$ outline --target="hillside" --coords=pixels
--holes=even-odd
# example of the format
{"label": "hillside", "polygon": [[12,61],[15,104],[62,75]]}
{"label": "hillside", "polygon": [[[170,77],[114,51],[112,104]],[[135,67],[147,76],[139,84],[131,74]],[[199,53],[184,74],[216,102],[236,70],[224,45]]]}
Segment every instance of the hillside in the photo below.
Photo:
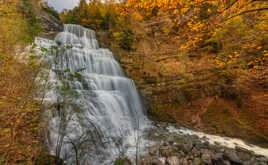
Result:
{"label": "hillside", "polygon": [[51,21],[52,25],[48,25],[49,22],[45,21],[47,18],[56,20],[52,14],[46,11],[54,11],[38,1],[34,0],[6,0],[0,2],[0,59],[0,129],[0,164],[6,165],[10,164],[28,164],[26,165],[36,164],[36,160],[40,158],[41,153],[46,151],[43,137],[45,124],[42,118],[43,109],[42,108],[42,102],[38,101],[38,91],[42,90],[42,88],[34,83],[38,73],[43,67],[38,61],[38,59],[32,48],[28,47],[33,43],[35,36],[40,35],[49,35],[46,33],[61,29],[54,28],[55,22]]}

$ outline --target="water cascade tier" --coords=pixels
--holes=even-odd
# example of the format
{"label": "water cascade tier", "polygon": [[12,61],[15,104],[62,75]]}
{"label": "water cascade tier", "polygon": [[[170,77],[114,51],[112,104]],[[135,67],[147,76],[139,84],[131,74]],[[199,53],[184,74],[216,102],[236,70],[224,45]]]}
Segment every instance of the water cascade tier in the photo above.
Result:
{"label": "water cascade tier", "polygon": [[139,139],[142,135],[145,128],[150,125],[149,122],[143,112],[143,106],[134,83],[131,79],[125,77],[124,73],[119,64],[115,59],[113,53],[107,49],[100,48],[96,39],[94,31],[78,25],[64,25],[64,32],[59,33],[53,42],[42,38],[37,38],[36,42],[45,53],[45,59],[50,65],[50,69],[48,77],[48,82],[52,88],[46,92],[45,100],[47,105],[52,108],[48,111],[48,124],[47,139],[51,153],[59,156],[68,164],[77,164],[78,160],[80,165],[92,164],[110,164],[114,161],[116,157],[135,155],[137,150],[142,143]]}

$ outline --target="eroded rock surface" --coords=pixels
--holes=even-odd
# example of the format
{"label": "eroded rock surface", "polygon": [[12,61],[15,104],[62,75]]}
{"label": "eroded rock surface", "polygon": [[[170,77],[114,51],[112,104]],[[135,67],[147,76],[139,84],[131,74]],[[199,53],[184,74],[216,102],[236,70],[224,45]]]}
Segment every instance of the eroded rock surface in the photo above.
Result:
{"label": "eroded rock surface", "polygon": [[268,158],[258,155],[253,152],[243,148],[237,147],[234,149],[227,148],[223,146],[217,145],[213,145],[204,140],[192,135],[185,135],[170,133],[153,133],[153,130],[149,138],[157,139],[158,137],[159,143],[153,146],[148,149],[148,155],[141,158],[142,165],[256,165],[268,165]]}

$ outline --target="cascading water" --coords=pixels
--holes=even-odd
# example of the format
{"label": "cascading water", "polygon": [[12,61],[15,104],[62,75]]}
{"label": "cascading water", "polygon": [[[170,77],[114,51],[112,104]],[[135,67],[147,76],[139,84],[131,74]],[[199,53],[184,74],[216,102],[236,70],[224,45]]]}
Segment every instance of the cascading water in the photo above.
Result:
{"label": "cascading water", "polygon": [[116,157],[124,155],[134,155],[140,143],[139,138],[142,134],[143,130],[149,125],[149,122],[143,113],[143,107],[133,81],[125,77],[123,71],[111,52],[107,49],[103,49],[99,48],[98,43],[95,37],[95,32],[77,25],[65,25],[64,30],[56,36],[55,41],[49,41],[39,38],[35,39],[37,44],[46,49],[55,48],[46,52],[46,57],[51,65],[51,69],[49,75],[49,82],[53,84],[52,90],[48,91],[45,98],[47,104],[52,105],[53,110],[49,112],[48,127],[48,142],[51,152],[56,155],[58,154],[67,164],[76,164],[76,159],[79,159],[79,164],[110,164]]}
{"label": "cascading water", "polygon": [[[77,25],[65,25],[64,32],[59,33],[53,41],[41,38],[36,38],[36,43],[40,54],[45,54],[43,60],[48,62],[50,65],[45,84],[48,89],[44,98],[45,103],[49,108],[47,114],[48,120],[47,143],[52,154],[59,156],[68,164],[92,165],[102,165],[111,164],[118,156],[125,156],[133,158],[145,148],[149,143],[145,139],[146,128],[154,128],[143,112],[143,107],[133,81],[125,77],[123,71],[111,52],[107,49],[99,48],[98,43],[95,37],[95,32]],[[211,135],[182,128],[177,130],[172,126],[166,128],[165,133],[174,132],[181,134],[197,135],[201,139],[205,139],[212,144],[217,144],[232,148],[236,146],[240,146],[261,155],[268,157],[268,150],[252,145],[248,145],[241,140]]]}

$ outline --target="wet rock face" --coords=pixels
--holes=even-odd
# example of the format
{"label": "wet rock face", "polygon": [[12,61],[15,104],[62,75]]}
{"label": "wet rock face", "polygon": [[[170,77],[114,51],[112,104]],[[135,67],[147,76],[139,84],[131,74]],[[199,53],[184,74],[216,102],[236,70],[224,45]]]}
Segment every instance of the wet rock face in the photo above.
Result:
{"label": "wet rock face", "polygon": [[256,165],[268,165],[268,159],[262,156],[256,155],[252,152],[240,147],[236,147],[235,149],[231,149],[221,146],[217,145],[211,145],[206,142],[199,139],[195,137],[188,135],[175,135],[173,134],[169,136],[163,137],[162,143],[152,147],[149,150],[149,154],[141,159],[143,165]]}

